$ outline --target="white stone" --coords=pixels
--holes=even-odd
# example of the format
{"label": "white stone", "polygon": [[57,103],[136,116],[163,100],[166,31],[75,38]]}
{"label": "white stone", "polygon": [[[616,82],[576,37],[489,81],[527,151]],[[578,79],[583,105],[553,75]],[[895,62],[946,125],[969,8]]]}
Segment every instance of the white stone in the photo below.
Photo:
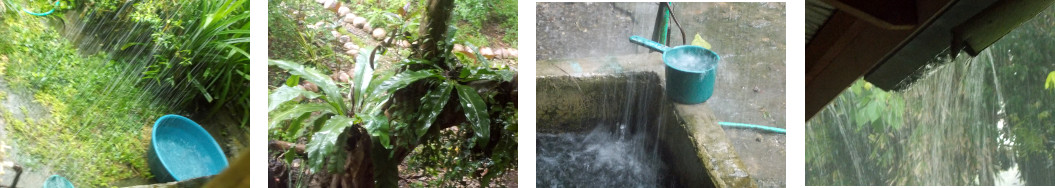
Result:
{"label": "white stone", "polygon": [[341,36],[339,32],[337,31],[331,31],[331,35],[335,38],[339,38]]}
{"label": "white stone", "polygon": [[497,58],[506,58],[508,53],[508,51],[504,49],[498,48],[495,53]]}
{"label": "white stone", "polygon": [[345,16],[350,13],[350,9],[346,7],[342,6],[343,7],[339,7],[338,11],[338,15],[343,16]]}
{"label": "white stone", "polygon": [[483,47],[485,48],[481,48],[480,51],[481,55],[482,55],[488,58],[493,58],[495,57],[495,53],[493,52],[491,48],[487,47]]}
{"label": "white stone", "polygon": [[337,4],[335,0],[324,0],[323,7],[326,9],[333,9],[335,8]]}
{"label": "white stone", "polygon": [[343,43],[349,42],[350,41],[350,37],[348,36],[342,36],[338,37],[338,42]]}
{"label": "white stone", "polygon": [[362,27],[365,31],[369,32],[374,30],[374,28],[370,25],[372,24],[368,22],[363,24],[365,25]]}
{"label": "white stone", "polygon": [[373,30],[372,35],[375,39],[383,39],[386,35],[386,33],[384,29],[382,28],[377,28]]}
{"label": "white stone", "polygon": [[353,57],[353,58],[355,57],[359,54],[358,50],[348,50],[344,53],[347,53],[345,54]]}
{"label": "white stone", "polygon": [[453,52],[465,52],[467,51],[465,47],[463,45],[459,44],[454,44],[452,51]]}
{"label": "white stone", "polygon": [[508,49],[507,50],[507,51],[509,58],[513,58],[514,59],[518,57],[518,50],[514,48],[510,48]]}
{"label": "white stone", "polygon": [[355,27],[359,28],[363,28],[363,25],[367,22],[366,18],[362,17],[355,17],[352,22]]}
{"label": "white stone", "polygon": [[354,44],[350,42],[345,42],[347,43],[344,43],[343,47],[347,50],[351,50],[354,49],[355,45]]}
{"label": "white stone", "polygon": [[346,23],[353,23],[353,22],[356,17],[356,15],[349,13],[345,15],[342,21]]}

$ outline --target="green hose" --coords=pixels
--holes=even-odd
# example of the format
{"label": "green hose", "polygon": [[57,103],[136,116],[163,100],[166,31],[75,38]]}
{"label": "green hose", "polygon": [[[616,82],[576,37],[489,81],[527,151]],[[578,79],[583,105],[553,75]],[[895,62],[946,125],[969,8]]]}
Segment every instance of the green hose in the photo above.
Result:
{"label": "green hose", "polygon": [[786,130],[785,129],[766,126],[749,124],[740,123],[726,122],[718,122],[718,124],[723,126],[730,127],[745,128],[763,130],[782,134],[786,134]]}
{"label": "green hose", "polygon": [[24,8],[23,7],[23,11],[29,14],[37,16],[45,16],[50,14],[53,13],[58,6],[61,1],[56,1],[54,7],[49,11],[42,13],[38,13],[32,12]]}

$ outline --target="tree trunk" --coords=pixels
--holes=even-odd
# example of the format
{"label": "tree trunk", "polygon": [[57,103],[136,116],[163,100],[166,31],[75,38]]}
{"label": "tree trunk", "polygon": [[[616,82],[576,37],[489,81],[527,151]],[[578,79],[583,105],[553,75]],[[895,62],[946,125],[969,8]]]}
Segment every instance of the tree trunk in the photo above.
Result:
{"label": "tree trunk", "polygon": [[[448,30],[448,25],[454,5],[454,0],[428,0],[425,17],[423,18],[419,33],[422,34],[424,40],[417,53],[418,53],[419,58],[436,62],[443,61],[439,58],[441,54],[440,41],[444,41],[445,37],[444,36]],[[448,69],[445,63],[437,63],[441,68]]]}

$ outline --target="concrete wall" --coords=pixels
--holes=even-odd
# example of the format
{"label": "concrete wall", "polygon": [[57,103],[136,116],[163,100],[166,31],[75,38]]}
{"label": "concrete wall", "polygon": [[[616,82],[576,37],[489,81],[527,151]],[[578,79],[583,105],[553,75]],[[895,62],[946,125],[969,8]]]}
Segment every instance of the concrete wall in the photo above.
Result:
{"label": "concrete wall", "polygon": [[537,82],[537,131],[541,133],[588,132],[598,125],[617,125],[621,123],[632,125],[633,132],[644,131],[658,135],[663,157],[680,185],[692,187],[756,187],[746,171],[713,115],[682,117],[675,110],[673,104],[664,96],[658,75],[653,72],[635,72],[631,73],[578,77],[566,76],[538,77]]}

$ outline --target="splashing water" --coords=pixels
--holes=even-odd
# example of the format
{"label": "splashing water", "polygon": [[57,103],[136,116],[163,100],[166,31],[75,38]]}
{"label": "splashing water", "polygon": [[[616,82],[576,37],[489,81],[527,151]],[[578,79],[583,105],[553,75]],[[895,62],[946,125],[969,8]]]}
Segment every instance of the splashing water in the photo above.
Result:
{"label": "splashing water", "polygon": [[536,165],[539,176],[536,183],[541,187],[563,186],[580,187],[661,187],[668,177],[662,173],[667,170],[657,152],[650,148],[649,139],[643,134],[624,135],[625,126],[618,132],[608,131],[602,124],[587,134],[564,133],[558,134],[537,134]]}
{"label": "splashing water", "polygon": [[[998,129],[999,92],[994,86],[991,53],[986,51],[980,57],[974,58],[965,57],[943,60],[942,65],[925,71],[922,78],[904,91],[898,92],[879,91],[875,88],[855,89],[856,85],[848,89],[825,108],[823,112],[807,123],[807,157],[807,175],[807,185],[841,184],[864,185],[992,185],[997,172],[1007,168],[1007,145],[1002,145],[998,140],[1001,136]],[[825,183],[817,179],[824,176],[837,180]],[[834,165],[832,169],[822,168],[816,165]],[[875,119],[864,118],[871,114],[879,115]],[[830,162],[820,161],[821,159],[834,160]]]}

